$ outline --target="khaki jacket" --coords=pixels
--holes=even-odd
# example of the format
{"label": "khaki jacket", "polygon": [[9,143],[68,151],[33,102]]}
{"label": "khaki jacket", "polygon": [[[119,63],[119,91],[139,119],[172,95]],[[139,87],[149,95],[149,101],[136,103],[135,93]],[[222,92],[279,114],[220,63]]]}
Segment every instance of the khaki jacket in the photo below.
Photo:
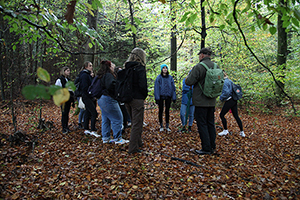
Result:
{"label": "khaki jacket", "polygon": [[[204,85],[205,78],[206,72],[206,71],[205,67],[198,63],[196,66],[194,66],[186,78],[185,82],[187,83],[185,84],[190,86],[194,85],[194,89],[192,97],[193,104],[198,107],[215,107],[216,102],[216,98],[210,98],[205,96],[199,86],[198,81],[201,85],[203,89]],[[209,68],[213,68],[214,64],[215,63],[211,61],[209,57],[205,57],[199,62],[204,62]]]}

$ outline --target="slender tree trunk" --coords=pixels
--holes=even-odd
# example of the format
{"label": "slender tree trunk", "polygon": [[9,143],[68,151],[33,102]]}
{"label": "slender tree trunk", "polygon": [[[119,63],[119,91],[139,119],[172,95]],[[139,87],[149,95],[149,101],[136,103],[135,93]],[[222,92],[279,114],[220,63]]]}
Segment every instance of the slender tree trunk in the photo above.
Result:
{"label": "slender tree trunk", "polygon": [[[134,15],[133,6],[131,0],[128,0],[130,12],[131,25],[134,26],[135,26],[134,19]],[[132,36],[133,40],[133,47],[136,48],[136,35],[134,32]]]}
{"label": "slender tree trunk", "polygon": [[[283,90],[284,88],[284,82],[286,66],[287,56],[287,35],[286,28],[283,27],[282,13],[280,12],[279,11],[277,24],[278,34],[278,41],[277,56],[277,60],[278,76],[277,80],[280,86],[276,85],[276,95],[278,98],[278,102],[280,102],[284,96]],[[279,0],[279,4],[287,6],[287,2],[284,0]]]}
{"label": "slender tree trunk", "polygon": [[205,0],[201,0],[201,19],[202,23],[201,36],[202,37],[201,42],[201,48],[204,48],[205,46],[205,39],[207,34],[206,31],[205,15],[205,6],[204,8],[203,4]]}
{"label": "slender tree trunk", "polygon": [[171,23],[172,27],[171,32],[171,70],[175,71],[176,73],[177,69],[177,46],[176,29],[176,21],[175,23],[176,17],[176,11],[173,5],[173,1],[175,3],[176,0],[172,0],[170,1],[171,15]]}
{"label": "slender tree trunk", "polygon": [[[94,16],[92,16],[88,11],[87,16],[87,24],[89,28],[93,28],[93,29],[97,30],[97,24],[98,12],[97,10],[93,10]],[[87,43],[85,48],[87,52],[91,53],[95,53],[96,51],[96,45],[95,45],[91,48],[89,47],[90,39]],[[89,61],[93,63],[96,63],[95,56],[93,55],[84,55],[84,61]],[[88,3],[91,4],[92,4],[92,0],[88,0]]]}

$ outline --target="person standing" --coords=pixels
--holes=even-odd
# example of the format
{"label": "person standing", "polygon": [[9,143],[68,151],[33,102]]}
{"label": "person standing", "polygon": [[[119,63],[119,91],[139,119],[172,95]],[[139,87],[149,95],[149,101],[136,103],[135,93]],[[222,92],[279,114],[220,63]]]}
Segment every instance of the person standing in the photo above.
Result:
{"label": "person standing", "polygon": [[[103,88],[103,92],[102,96],[98,100],[98,104],[102,112],[102,137],[103,143],[107,143],[124,144],[130,141],[122,139],[123,120],[123,116],[118,101],[114,99],[115,95],[115,91],[116,79],[117,77],[115,71],[115,64],[108,60],[103,60],[105,61],[101,61],[100,68],[97,74],[101,81],[101,85]],[[113,133],[113,140],[110,135],[112,129]]]}
{"label": "person standing", "polygon": [[[86,109],[84,116],[84,129],[85,129],[84,133],[92,135],[96,137],[99,137],[98,133],[97,135],[97,130],[95,126],[98,113],[97,113],[95,101],[92,99],[88,93],[88,89],[91,84],[92,80],[91,71],[92,73],[93,68],[92,64],[90,61],[86,61],[83,66],[83,69],[80,73],[80,91],[82,96],[82,100],[85,105],[85,109]],[[91,121],[91,129],[89,129],[89,121]]]}
{"label": "person standing", "polygon": [[[192,99],[195,106],[195,113],[194,115],[197,122],[198,131],[200,136],[202,148],[201,150],[195,150],[196,153],[200,155],[209,154],[214,153],[216,146],[215,142],[216,136],[215,122],[214,115],[215,110],[216,98],[210,98],[204,95],[202,90],[199,85],[200,82],[202,88],[204,88],[205,77],[206,75],[206,70],[204,66],[199,63],[194,66],[188,75],[185,80],[186,84],[190,86],[194,85],[194,87]],[[209,68],[213,68],[215,64],[211,60],[212,51],[208,48],[202,48],[198,54],[200,62],[204,62]]]}
{"label": "person standing", "polygon": [[238,111],[237,100],[234,100],[232,97],[233,92],[232,87],[233,83],[228,77],[226,73],[224,71],[224,77],[225,77],[222,93],[220,96],[220,100],[223,102],[225,102],[220,113],[220,117],[223,125],[224,130],[221,132],[217,134],[220,136],[227,135],[229,132],[227,126],[227,122],[225,118],[225,115],[229,112],[227,111],[231,110],[234,117],[240,129],[240,131],[239,135],[242,135],[240,136],[245,137],[245,132],[244,134],[242,122],[238,115]]}
{"label": "person standing", "polygon": [[130,141],[128,151],[129,154],[136,153],[140,153],[142,149],[140,149],[143,145],[142,141],[141,136],[143,130],[144,110],[144,101],[148,95],[148,91],[146,73],[146,54],[144,50],[140,48],[134,48],[131,52],[128,59],[124,64],[125,65],[125,69],[134,68],[132,88],[133,92],[132,94],[133,100],[125,104],[126,107],[131,119],[131,126]]}
{"label": "person standing", "polygon": [[182,124],[182,127],[181,132],[185,132],[186,130],[187,121],[189,120],[188,127],[188,131],[191,132],[191,128],[194,120],[194,113],[195,107],[192,102],[192,100],[193,86],[187,86],[185,83],[185,78],[182,83],[182,99],[180,112],[180,116]]}
{"label": "person standing", "polygon": [[[68,125],[69,119],[69,115],[71,104],[74,104],[74,95],[73,91],[69,91],[70,93],[70,97],[68,101],[64,103],[61,107],[62,113],[61,119],[62,127],[62,131],[64,134],[70,132],[71,132]],[[70,71],[69,67],[63,67],[60,72],[60,76],[61,75],[56,81],[55,85],[65,88],[66,83],[69,81]]]}
{"label": "person standing", "polygon": [[164,131],[163,120],[163,114],[164,104],[165,106],[165,113],[166,129],[168,132],[172,130],[169,127],[169,112],[172,100],[175,104],[176,98],[176,91],[174,82],[173,77],[169,74],[168,67],[165,63],[160,66],[161,68],[161,74],[158,75],[155,81],[154,91],[155,101],[157,105],[158,103],[159,109],[159,115],[160,131]]}

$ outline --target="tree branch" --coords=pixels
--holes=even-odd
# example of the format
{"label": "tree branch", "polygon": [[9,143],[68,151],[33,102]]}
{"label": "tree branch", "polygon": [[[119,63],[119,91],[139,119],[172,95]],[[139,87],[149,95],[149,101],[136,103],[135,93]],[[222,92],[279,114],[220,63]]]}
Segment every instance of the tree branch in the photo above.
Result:
{"label": "tree branch", "polygon": [[238,27],[239,31],[241,34],[245,45],[252,55],[262,67],[266,69],[271,75],[273,79],[276,84],[281,90],[284,94],[290,101],[292,105],[293,111],[294,109],[294,113],[296,116],[296,110],[292,99],[284,90],[280,85],[276,79],[276,78],[273,72],[266,66],[262,63],[249,46],[247,42],[246,38],[243,32],[237,19],[236,12],[237,2],[238,4],[239,0],[236,0],[234,4],[233,14],[234,20]]}

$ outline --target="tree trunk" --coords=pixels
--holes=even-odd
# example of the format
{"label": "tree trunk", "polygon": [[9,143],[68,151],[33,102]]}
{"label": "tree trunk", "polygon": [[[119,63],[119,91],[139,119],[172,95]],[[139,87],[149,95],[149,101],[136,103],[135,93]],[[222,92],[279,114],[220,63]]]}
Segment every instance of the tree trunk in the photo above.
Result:
{"label": "tree trunk", "polygon": [[204,48],[205,46],[205,39],[207,34],[206,31],[205,15],[205,6],[204,8],[203,4],[205,0],[201,0],[201,19],[202,23],[201,34],[202,39],[201,37],[201,48]]}
{"label": "tree trunk", "polygon": [[177,0],[172,0],[170,1],[171,17],[171,23],[172,27],[171,32],[171,70],[175,71],[176,73],[177,69],[177,46],[176,29],[176,21],[175,23],[176,16],[176,12],[173,5],[173,1],[174,2]]}
{"label": "tree trunk", "polygon": [[[87,24],[89,28],[93,28],[93,29],[97,30],[97,22],[98,12],[97,10],[93,10],[91,11],[95,14],[94,15],[93,17],[88,11],[87,14]],[[97,52],[96,51],[96,44],[91,48],[89,47],[90,39],[89,39],[85,47],[86,52],[93,53]],[[93,64],[96,63],[96,60],[94,55],[91,55],[88,54],[84,55],[84,61],[89,61],[93,63]],[[92,0],[88,0],[88,3],[91,4],[92,4]]]}
{"label": "tree trunk", "polygon": [[[278,39],[277,58],[278,78],[277,77],[278,86],[276,83],[276,95],[278,99],[278,103],[281,101],[284,96],[283,90],[284,88],[284,82],[286,66],[287,54],[287,35],[286,28],[283,27],[282,13],[280,12],[279,11],[277,24],[278,32]],[[286,6],[287,4],[285,0],[279,0],[279,4],[284,5]]]}
{"label": "tree trunk", "polygon": [[[131,0],[128,0],[130,12],[131,24],[133,26],[135,26],[134,20],[134,16],[133,7]],[[136,34],[135,33],[131,33],[134,35],[132,35],[133,41],[133,48],[136,48]]]}

